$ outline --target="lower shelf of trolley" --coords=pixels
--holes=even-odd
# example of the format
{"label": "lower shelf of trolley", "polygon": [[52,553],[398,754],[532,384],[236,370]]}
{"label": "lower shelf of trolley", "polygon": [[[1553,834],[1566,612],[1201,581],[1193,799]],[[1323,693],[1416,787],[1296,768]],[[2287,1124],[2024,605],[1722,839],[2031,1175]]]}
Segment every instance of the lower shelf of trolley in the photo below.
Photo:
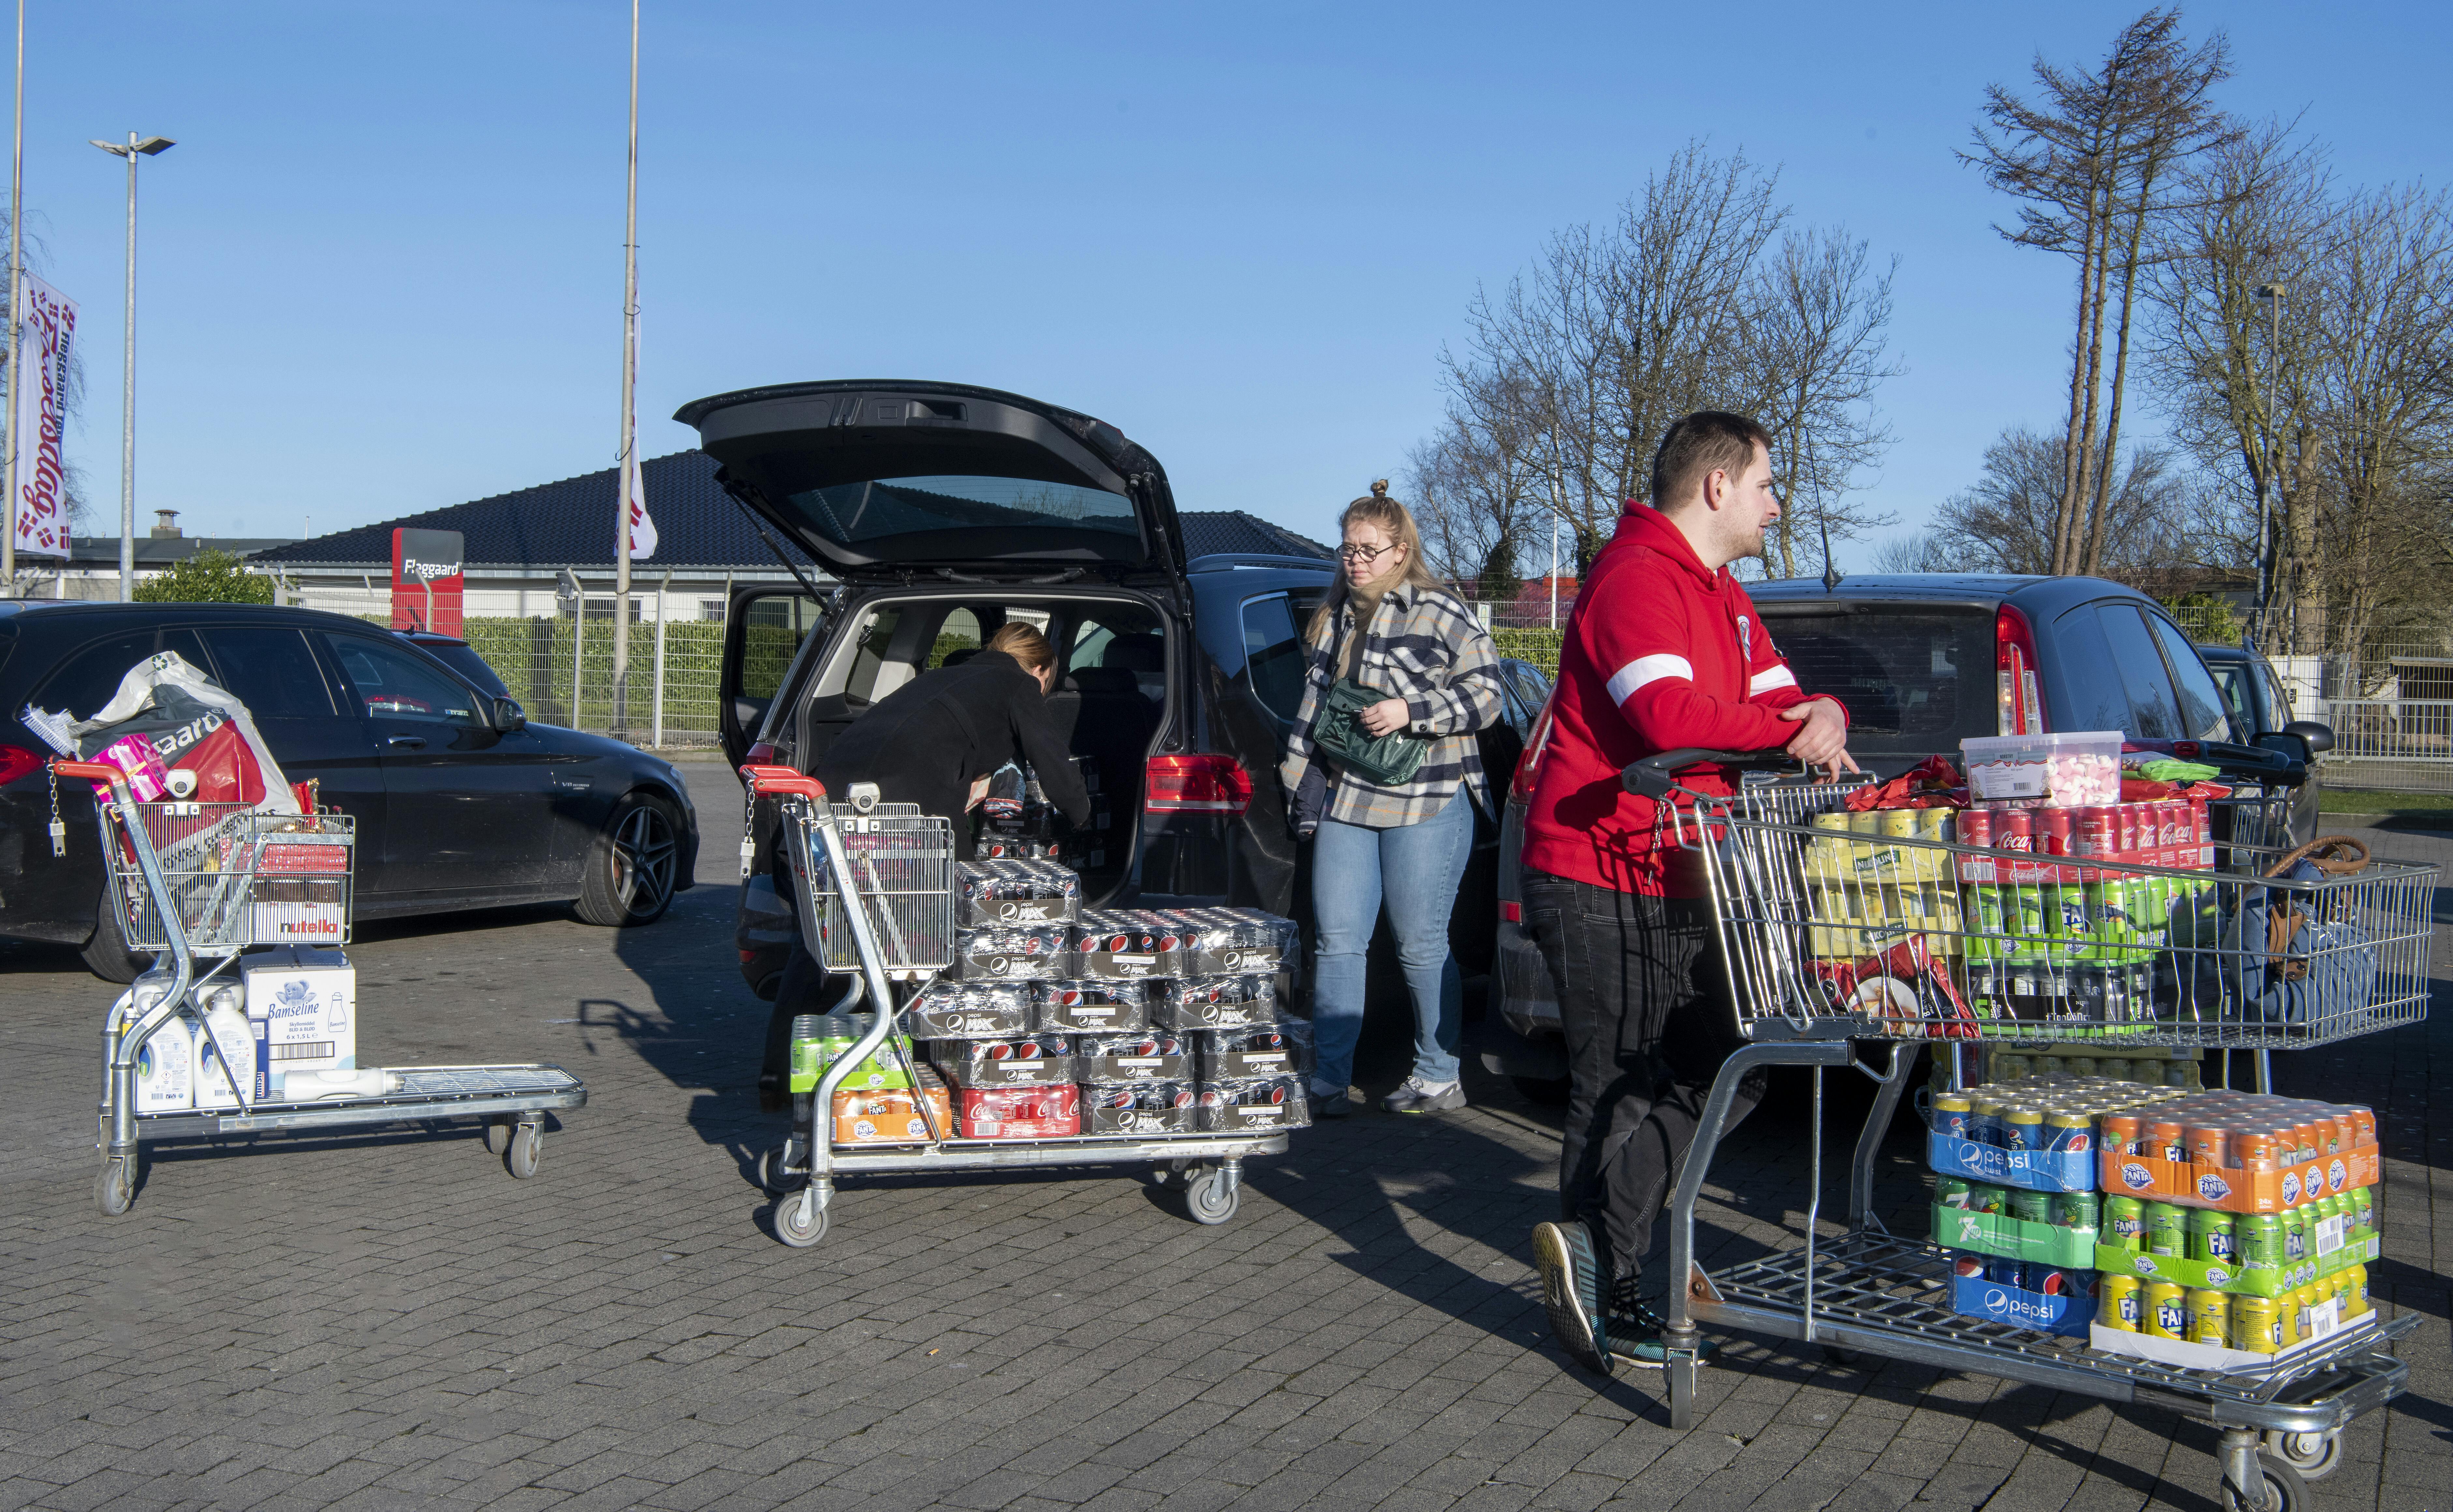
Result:
{"label": "lower shelf of trolley", "polygon": [[2010,1042],[2056,1044],[2082,1054],[2090,1045],[2109,1050],[2165,1048],[2243,1049],[2305,1049],[2425,1021],[2427,1001],[2423,993],[2413,993],[2392,1002],[2295,1023],[2227,1019],[2210,1015],[2201,1021],[2169,1017],[2120,1023],[2015,1019],[1982,1021],[1912,1020],[1748,1006],[1740,1017],[1745,1036],[1756,1042],[1849,1039],[1907,1041],[1936,1044],[2000,1045]]}
{"label": "lower shelf of trolley", "polygon": [[[2363,1378],[2385,1371],[2397,1390],[2403,1367],[2388,1359],[2375,1366],[2369,1357],[2418,1324],[2416,1314],[2355,1327],[2268,1366],[2222,1371],[2185,1368],[2092,1349],[2084,1339],[2056,1336],[1957,1313],[1949,1307],[1949,1253],[1928,1243],[1861,1232],[1817,1247],[1813,1276],[1813,1342],[1895,1359],[2125,1401],[2141,1398],[2185,1399],[2248,1409],[2305,1396],[2287,1388],[2330,1371]],[[1691,1309],[1700,1323],[1805,1340],[1806,1251],[1800,1247],[1709,1274],[1717,1302],[1695,1296]]]}
{"label": "lower shelf of trolley", "polygon": [[1067,1136],[1028,1139],[983,1139],[950,1138],[931,1144],[889,1145],[866,1144],[833,1145],[830,1162],[835,1170],[887,1170],[907,1171],[1004,1165],[1068,1165],[1165,1163],[1235,1159],[1285,1152],[1288,1147],[1288,1130],[1245,1134],[1206,1133]]}
{"label": "lower shelf of trolley", "polygon": [[364,1124],[479,1118],[581,1107],[588,1094],[580,1080],[558,1066],[540,1064],[383,1067],[402,1079],[399,1090],[373,1097],[335,1097],[298,1101],[258,1100],[251,1108],[139,1112],[137,1119],[140,1139],[182,1138],[284,1130],[307,1130]]}

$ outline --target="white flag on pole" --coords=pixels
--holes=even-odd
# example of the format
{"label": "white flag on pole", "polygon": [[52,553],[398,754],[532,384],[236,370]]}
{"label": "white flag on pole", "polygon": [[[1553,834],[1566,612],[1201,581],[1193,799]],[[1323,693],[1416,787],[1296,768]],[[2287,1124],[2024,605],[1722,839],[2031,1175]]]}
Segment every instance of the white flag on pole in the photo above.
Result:
{"label": "white flag on pole", "polygon": [[623,469],[624,494],[627,506],[628,556],[634,561],[651,559],[658,546],[658,533],[648,509],[644,487],[643,468],[633,448],[633,454],[627,460]]}
{"label": "white flag on pole", "polygon": [[15,549],[18,554],[65,558],[70,549],[64,458],[64,405],[78,306],[31,274],[24,276],[25,302],[20,326],[20,381],[11,383],[16,409],[17,467],[8,485],[15,503],[13,513]]}

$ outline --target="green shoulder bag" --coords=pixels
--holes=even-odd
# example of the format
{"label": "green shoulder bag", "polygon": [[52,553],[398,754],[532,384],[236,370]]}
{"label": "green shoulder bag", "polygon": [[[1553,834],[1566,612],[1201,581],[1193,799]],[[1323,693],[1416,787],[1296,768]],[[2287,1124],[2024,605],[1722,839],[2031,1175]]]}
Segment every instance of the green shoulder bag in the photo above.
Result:
{"label": "green shoulder bag", "polygon": [[1340,769],[1381,786],[1400,786],[1412,779],[1427,754],[1430,740],[1401,730],[1375,738],[1361,726],[1360,714],[1391,695],[1367,688],[1350,679],[1340,678],[1319,704],[1312,735],[1317,751],[1330,759]]}

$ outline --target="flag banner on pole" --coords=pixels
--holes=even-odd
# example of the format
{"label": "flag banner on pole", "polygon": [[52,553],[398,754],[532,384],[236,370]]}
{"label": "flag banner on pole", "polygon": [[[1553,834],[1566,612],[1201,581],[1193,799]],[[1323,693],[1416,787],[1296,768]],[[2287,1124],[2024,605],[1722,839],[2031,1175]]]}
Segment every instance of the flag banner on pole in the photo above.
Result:
{"label": "flag banner on pole", "polygon": [[634,448],[622,469],[627,506],[628,557],[634,561],[651,559],[658,546],[658,533],[648,509],[644,487],[643,469]]}
{"label": "flag banner on pole", "polygon": [[25,299],[20,327],[20,369],[24,382],[11,382],[16,410],[17,462],[14,477],[8,481],[14,496],[14,547],[17,554],[64,558],[69,554],[70,538],[64,456],[64,405],[78,306],[30,273],[23,279]]}

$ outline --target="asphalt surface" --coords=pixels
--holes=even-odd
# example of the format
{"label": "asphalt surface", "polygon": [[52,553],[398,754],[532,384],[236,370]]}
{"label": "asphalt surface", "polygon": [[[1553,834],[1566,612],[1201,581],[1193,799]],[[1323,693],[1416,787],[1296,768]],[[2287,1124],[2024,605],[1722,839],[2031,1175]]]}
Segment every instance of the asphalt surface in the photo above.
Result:
{"label": "asphalt surface", "polygon": [[[1297,1135],[1291,1153],[1252,1165],[1237,1221],[1203,1228],[1142,1170],[850,1182],[817,1248],[780,1245],[750,1164],[781,1129],[753,1093],[764,1008],[737,983],[730,947],[732,779],[719,765],[689,765],[707,841],[697,886],[657,926],[614,934],[541,907],[369,928],[357,941],[364,1063],[550,1060],[587,1080],[589,1104],[558,1119],[535,1180],[516,1183],[466,1129],[156,1146],[130,1214],[107,1220],[92,1205],[96,1025],[112,994],[53,947],[0,947],[0,1509],[104,1507],[1266,1508],[2219,1508],[2213,1429],[2168,1413],[1895,1363],[1845,1369],[1790,1346],[1735,1335],[1705,1377],[1702,1424],[1672,1433],[1648,1372],[1604,1383],[1568,1365],[1545,1336],[1526,1232],[1553,1211],[1556,1115],[1483,1078],[1466,1112],[1420,1120],[1372,1113]],[[2408,1393],[2348,1431],[2346,1465],[2319,1493],[2325,1508],[2453,1506],[2453,1359],[2446,1348],[2453,1125],[2431,1103],[2453,1088],[2453,1018],[2441,1001],[2431,1023],[2283,1060],[2283,1088],[2374,1103],[2387,1142],[2385,1259],[2373,1277],[2381,1309],[2420,1314]],[[1708,1185],[1707,1264],[1793,1243],[1805,1211],[1805,1083],[1789,1079],[1725,1150]],[[1903,1120],[1884,1147],[1884,1208],[1905,1232],[1922,1232],[1916,1132]],[[1834,1079],[1825,1230],[1845,1202],[1838,1170],[1864,1093]],[[2386,835],[2387,854],[2453,860],[2446,838]]]}

